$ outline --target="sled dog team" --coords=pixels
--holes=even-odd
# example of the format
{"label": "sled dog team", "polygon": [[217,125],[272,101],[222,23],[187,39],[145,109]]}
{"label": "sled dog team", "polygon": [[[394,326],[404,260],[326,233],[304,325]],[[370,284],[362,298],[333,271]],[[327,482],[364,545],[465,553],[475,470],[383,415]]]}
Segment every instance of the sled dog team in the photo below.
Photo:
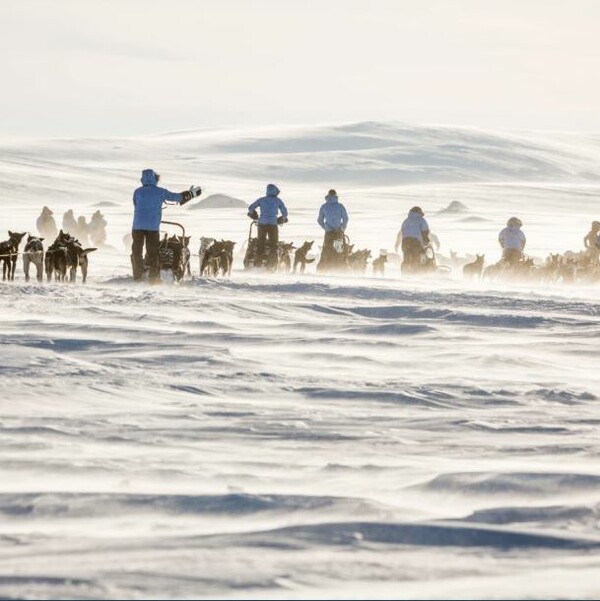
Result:
{"label": "sled dog team", "polygon": [[[134,282],[143,280],[146,273],[151,284],[159,281],[162,262],[166,252],[171,262],[176,255],[180,263],[171,267],[178,280],[189,272],[189,237],[181,236],[159,239],[163,205],[171,203],[183,205],[201,194],[200,187],[192,185],[189,189],[178,193],[159,186],[160,177],[152,168],[142,171],[141,184],[133,194],[134,215],[131,236],[131,258]],[[502,249],[502,257],[499,262],[484,269],[484,255],[477,255],[475,260],[463,265],[463,276],[494,279],[504,276],[537,278],[549,281],[574,281],[587,274],[589,280],[600,280],[600,222],[594,221],[584,240],[585,250],[580,253],[551,254],[543,267],[534,266],[533,259],[525,257],[526,238],[519,218],[511,217],[499,234],[498,241]],[[257,238],[249,240],[243,266],[289,271],[292,265],[291,255],[294,250],[293,270],[304,271],[306,264],[315,260],[308,256],[314,242],[308,240],[299,248],[279,241],[279,227],[288,222],[288,210],[276,185],[268,184],[266,194],[249,205],[247,215],[257,226]],[[48,280],[66,281],[68,271],[70,281],[75,281],[78,267],[86,282],[89,254],[98,248],[88,248],[68,231],[61,229],[48,249],[44,252],[43,237],[28,236],[22,256],[25,279],[29,282],[31,265],[35,266],[37,280],[42,281],[44,270]],[[349,217],[335,190],[330,189],[319,211],[317,221],[325,233],[317,271],[349,270],[364,274],[371,253],[368,249],[354,250],[346,234]],[[439,246],[439,241],[431,231],[420,206],[414,206],[410,210],[399,231],[395,247],[402,250],[402,274],[417,273],[437,269],[433,245]],[[235,242],[202,237],[200,252],[200,275],[230,275]],[[9,239],[0,243],[0,260],[3,266],[3,280],[13,280],[21,241],[27,234],[9,232]],[[38,230],[54,234],[56,227],[50,210],[45,206],[37,222]],[[106,224],[99,210],[92,217],[96,241],[104,242]],[[374,275],[383,275],[388,257],[383,250],[372,262]],[[457,260],[456,254],[451,252],[451,262]]]}
{"label": "sled dog team", "polygon": [[[266,187],[266,194],[248,206],[248,216],[257,226],[257,238],[249,240],[244,261],[244,267],[262,267],[272,270],[289,270],[291,263],[290,253],[295,249],[294,270],[304,271],[312,243],[308,241],[298,248],[279,242],[279,227],[288,222],[288,210],[280,195],[279,187],[271,183]],[[158,242],[163,201],[168,200],[182,204],[200,194],[200,188],[192,186],[189,191],[178,194],[157,186],[159,176],[152,170],[145,170],[142,175],[142,186],[134,192],[134,207],[132,260],[134,265],[134,280],[141,280],[144,274],[135,265],[149,264],[150,281],[156,281],[159,271]],[[346,208],[340,201],[336,190],[330,189],[318,212],[317,222],[325,232],[317,271],[350,270],[363,274],[371,254],[369,250],[354,250],[346,234],[349,218]],[[484,270],[484,255],[477,255],[475,261],[462,266],[465,277],[487,277],[494,279],[504,276],[529,276],[538,268],[533,265],[533,260],[525,257],[526,238],[519,218],[511,217],[499,234],[498,241],[502,249],[502,259]],[[396,253],[401,246],[402,258],[401,271],[406,274],[438,270],[433,245],[439,246],[439,240],[431,231],[420,206],[411,208],[402,224],[396,242]],[[586,251],[580,256],[555,256],[553,265],[561,265],[562,272],[575,270],[597,272],[599,254],[600,223],[594,222],[585,240]],[[229,248],[224,271],[230,272],[233,241],[212,241],[212,246],[201,246],[200,254],[205,257],[224,256],[224,247]],[[384,251],[372,261],[374,274],[383,274],[388,257]],[[144,260],[142,244],[136,245],[135,239],[146,241],[146,257]],[[210,264],[201,258],[201,274],[206,273],[202,266]],[[215,262],[212,273],[220,271]],[[554,273],[551,268],[545,272]]]}
{"label": "sled dog team", "polygon": [[23,267],[26,281],[30,280],[30,267],[35,265],[37,281],[42,282],[44,270],[48,281],[56,280],[62,282],[66,281],[68,274],[70,282],[76,282],[78,268],[81,272],[83,284],[87,281],[88,263],[88,254],[98,249],[96,248],[84,248],[78,240],[69,234],[60,230],[59,234],[45,252],[43,245],[44,238],[28,235],[23,252],[19,254],[19,246],[26,233],[9,232],[9,239],[0,244],[0,262],[2,262],[2,280],[14,280],[18,255],[23,254]]}

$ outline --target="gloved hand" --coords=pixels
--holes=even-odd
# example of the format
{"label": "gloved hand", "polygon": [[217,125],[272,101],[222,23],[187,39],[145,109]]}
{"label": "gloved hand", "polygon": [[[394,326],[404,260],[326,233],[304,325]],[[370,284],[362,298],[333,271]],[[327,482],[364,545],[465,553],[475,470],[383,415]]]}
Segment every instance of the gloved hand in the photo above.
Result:
{"label": "gloved hand", "polygon": [[180,201],[180,205],[184,205],[192,199],[200,195],[201,193],[201,187],[192,185],[188,190],[182,192],[182,200]]}
{"label": "gloved hand", "polygon": [[248,212],[248,217],[252,219],[253,220],[258,220],[259,218],[258,212],[256,210],[252,210],[254,211]]}
{"label": "gloved hand", "polygon": [[280,225],[281,225],[288,222],[288,218],[286,217],[281,216],[277,218],[277,224]]}

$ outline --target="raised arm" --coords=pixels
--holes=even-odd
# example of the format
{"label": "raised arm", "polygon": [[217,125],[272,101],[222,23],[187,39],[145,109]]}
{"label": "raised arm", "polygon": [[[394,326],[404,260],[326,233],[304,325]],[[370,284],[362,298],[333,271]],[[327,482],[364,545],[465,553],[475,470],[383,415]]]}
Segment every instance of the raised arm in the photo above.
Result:
{"label": "raised arm", "polygon": [[193,198],[198,197],[201,193],[201,187],[192,185],[189,189],[179,193],[172,192],[161,187],[163,202],[174,202],[178,203],[182,205],[188,202]]}
{"label": "raised arm", "polygon": [[162,193],[163,202],[172,202],[181,203],[184,197],[182,193],[175,193],[163,188],[163,195]]}

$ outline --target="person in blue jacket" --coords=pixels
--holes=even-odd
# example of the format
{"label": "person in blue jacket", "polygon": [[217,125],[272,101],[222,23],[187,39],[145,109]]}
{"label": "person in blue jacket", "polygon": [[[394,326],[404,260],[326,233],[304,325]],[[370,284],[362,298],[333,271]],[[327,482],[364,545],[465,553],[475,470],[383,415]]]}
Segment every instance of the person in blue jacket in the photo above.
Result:
{"label": "person in blue jacket", "polygon": [[[258,221],[257,248],[257,266],[261,266],[265,258],[265,252],[268,239],[269,251],[267,258],[267,266],[272,267],[276,266],[277,256],[277,247],[279,235],[279,226],[288,221],[288,211],[284,203],[279,197],[280,190],[275,184],[268,184],[266,191],[266,196],[259,198],[250,205],[248,209],[248,216],[252,219]],[[256,210],[260,209],[260,215]]]}
{"label": "person in blue jacket", "polygon": [[189,190],[179,193],[172,192],[157,185],[160,178],[152,169],[145,169],[142,173],[141,181],[142,186],[136,189],[133,195],[134,214],[132,229],[132,264],[134,281],[141,281],[144,273],[144,263],[143,252],[145,244],[149,267],[149,279],[152,284],[160,281],[158,252],[160,239],[160,227],[163,203],[169,201],[182,205],[202,193],[199,187],[191,186]]}
{"label": "person in blue jacket", "polygon": [[335,252],[334,244],[336,240],[342,239],[349,220],[348,214],[343,204],[339,202],[337,194],[335,190],[331,188],[325,198],[325,202],[320,208],[317,222],[325,232],[323,246],[321,256],[317,267],[318,271],[328,267],[334,267],[339,254]]}

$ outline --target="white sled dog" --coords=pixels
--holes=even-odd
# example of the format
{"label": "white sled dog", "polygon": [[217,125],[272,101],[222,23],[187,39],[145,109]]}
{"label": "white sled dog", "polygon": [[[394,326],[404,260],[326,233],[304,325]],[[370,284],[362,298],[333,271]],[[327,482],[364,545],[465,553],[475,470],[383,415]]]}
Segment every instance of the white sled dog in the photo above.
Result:
{"label": "white sled dog", "polygon": [[30,266],[32,262],[36,269],[36,278],[39,283],[43,280],[44,250],[42,242],[43,242],[44,238],[40,238],[29,235],[23,253],[23,267],[26,281],[30,281]]}

